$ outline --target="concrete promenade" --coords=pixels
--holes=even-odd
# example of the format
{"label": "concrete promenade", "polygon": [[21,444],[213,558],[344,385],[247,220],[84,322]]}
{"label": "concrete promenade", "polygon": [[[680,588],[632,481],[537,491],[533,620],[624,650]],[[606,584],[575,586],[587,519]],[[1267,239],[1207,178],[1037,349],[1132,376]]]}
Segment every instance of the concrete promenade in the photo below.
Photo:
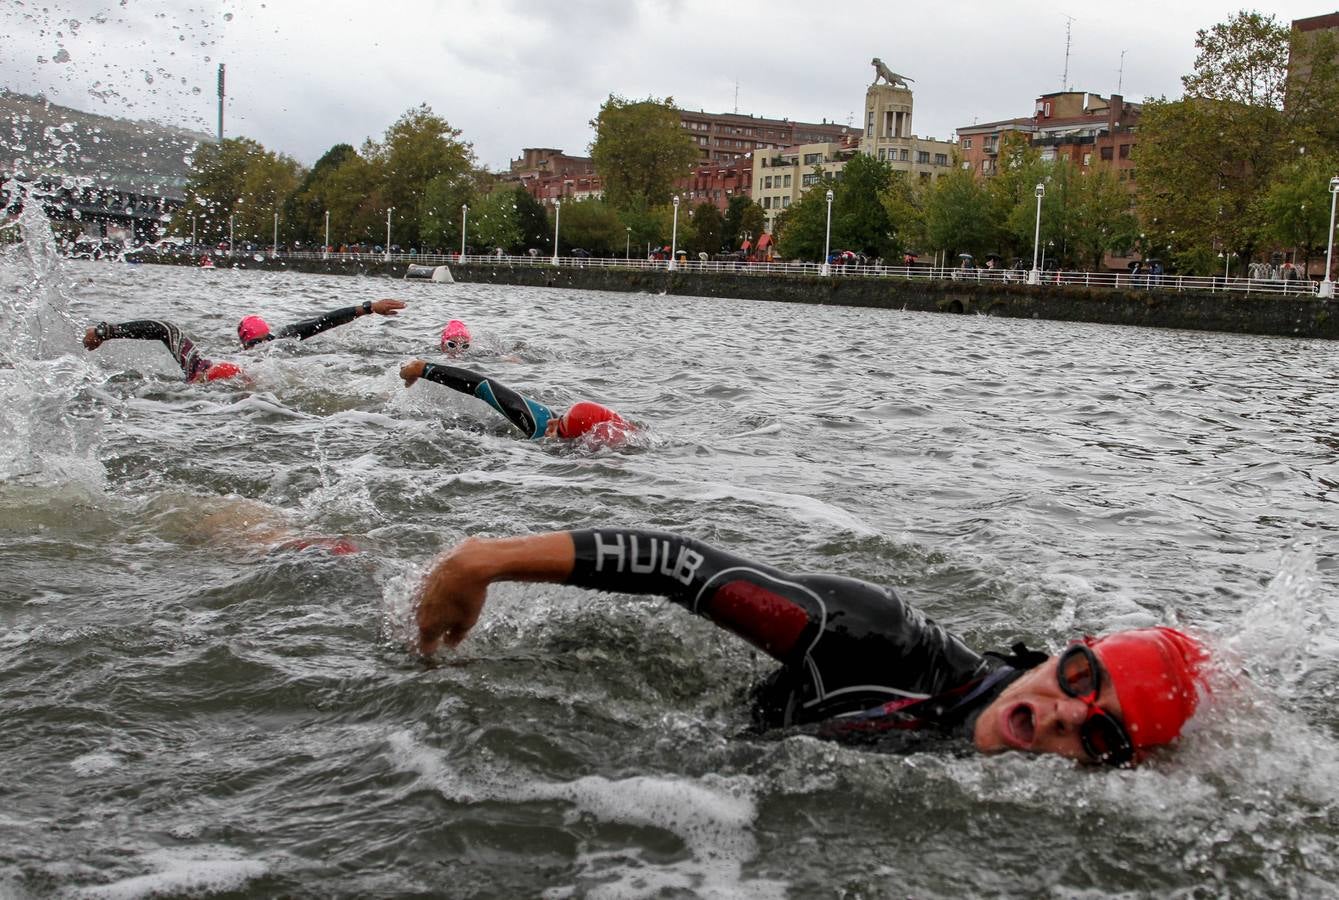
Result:
{"label": "concrete promenade", "polygon": [[[968,314],[1306,338],[1339,339],[1339,305],[1304,294],[1274,295],[1217,290],[1134,287],[1103,288],[1066,284],[1031,284],[876,277],[844,274],[826,277],[813,274],[758,274],[740,271],[671,271],[661,268],[568,264],[555,266],[528,260],[519,265],[507,260],[475,257],[448,265],[456,282],[500,284],[866,307],[948,314]],[[229,264],[246,269],[402,278],[411,262],[364,255],[358,259],[281,257],[276,259],[251,257],[216,260],[221,267]],[[144,256],[142,262],[198,266],[196,257]]]}

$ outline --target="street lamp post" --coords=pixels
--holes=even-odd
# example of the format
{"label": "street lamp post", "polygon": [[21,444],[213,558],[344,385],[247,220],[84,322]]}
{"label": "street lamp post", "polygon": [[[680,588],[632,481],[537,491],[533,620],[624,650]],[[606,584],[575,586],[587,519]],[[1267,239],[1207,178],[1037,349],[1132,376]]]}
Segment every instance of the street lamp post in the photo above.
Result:
{"label": "street lamp post", "polygon": [[672,200],[673,210],[672,240],[671,255],[668,265],[668,270],[672,271],[676,268],[677,252],[677,219],[680,202],[679,196],[675,195]]}
{"label": "street lamp post", "polygon": [[462,204],[462,229],[461,250],[460,255],[463,260],[465,255],[466,243],[467,214],[468,210],[467,204]]}
{"label": "street lamp post", "polygon": [[229,222],[229,245],[228,254],[230,258],[234,255],[235,248],[234,229],[234,216],[230,213]]}
{"label": "street lamp post", "polygon": [[279,214],[276,211],[273,216],[273,228],[272,251],[272,258],[277,258],[277,234]]}
{"label": "street lamp post", "polygon": [[827,215],[825,233],[825,245],[822,265],[821,270],[821,275],[828,276],[831,272],[829,259],[830,255],[830,239],[831,217],[832,204],[834,197],[833,191],[830,188],[826,193]]}
{"label": "street lamp post", "polygon": [[392,214],[394,209],[393,207],[388,209],[387,214],[387,228],[384,261],[390,262],[391,226]]}
{"label": "street lamp post", "polygon": [[325,223],[324,240],[322,258],[327,260],[329,255],[330,242],[329,238],[330,214],[328,210],[324,214]]}
{"label": "street lamp post", "polygon": [[1317,296],[1321,298],[1333,298],[1335,294],[1335,283],[1331,280],[1335,226],[1336,198],[1339,198],[1339,175],[1331,179],[1329,183],[1329,191],[1331,195],[1331,212],[1329,228],[1325,275],[1317,290]]}
{"label": "street lamp post", "polygon": [[1038,262],[1040,250],[1040,220],[1042,200],[1045,192],[1045,187],[1043,183],[1037,183],[1035,190],[1035,195],[1037,199],[1036,214],[1036,221],[1034,235],[1034,257],[1033,266],[1028,278],[1028,283],[1035,285],[1040,283],[1040,271],[1038,267]]}
{"label": "street lamp post", "polygon": [[192,215],[192,233],[191,248],[193,253],[196,249],[197,242],[196,231],[196,215]]}
{"label": "street lamp post", "polygon": [[625,254],[625,262],[630,261],[630,239],[631,227],[627,225],[626,229]]}
{"label": "street lamp post", "polygon": [[555,211],[555,226],[554,247],[552,260],[552,264],[556,266],[559,265],[559,234],[560,220],[561,200],[556,198],[554,203]]}

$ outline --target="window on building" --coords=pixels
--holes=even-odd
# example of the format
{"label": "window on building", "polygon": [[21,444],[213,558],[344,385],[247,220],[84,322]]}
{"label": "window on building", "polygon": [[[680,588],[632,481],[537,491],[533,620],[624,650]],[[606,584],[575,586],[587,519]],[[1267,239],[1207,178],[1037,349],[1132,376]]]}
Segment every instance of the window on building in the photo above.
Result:
{"label": "window on building", "polygon": [[948,158],[947,154],[941,153],[936,153],[934,163],[938,166],[944,166],[948,165]]}
{"label": "window on building", "polygon": [[763,209],[771,209],[771,197],[766,195],[763,199]]}
{"label": "window on building", "polygon": [[917,164],[924,164],[928,165],[930,161],[930,153],[927,151],[917,151]]}
{"label": "window on building", "polygon": [[1131,144],[1120,144],[1118,156],[1122,159],[1128,159],[1130,156]]}
{"label": "window on building", "polygon": [[770,189],[772,186],[772,176],[764,176],[764,189]]}
{"label": "window on building", "polygon": [[874,118],[875,114],[873,109],[868,110],[866,134],[867,137],[873,137],[874,123]]}
{"label": "window on building", "polygon": [[900,161],[909,161],[909,149],[903,148],[900,152]]}
{"label": "window on building", "polygon": [[1091,159],[1091,152],[1085,152],[1082,157],[1082,165],[1086,167],[1090,165]]}
{"label": "window on building", "polygon": [[821,176],[814,173],[803,174],[801,185],[804,187],[809,187],[818,182]]}
{"label": "window on building", "polygon": [[1113,159],[1113,148],[1110,146],[1105,146],[1100,148],[1100,158],[1105,161],[1109,161]]}
{"label": "window on building", "polygon": [[784,196],[781,198],[781,204],[784,209],[789,207],[791,198],[788,196]]}
{"label": "window on building", "polygon": [[803,155],[803,161],[804,165],[816,165],[820,163],[822,159],[822,153],[809,153]]}
{"label": "window on building", "polygon": [[973,138],[962,138],[962,145],[963,149],[972,149],[973,143]]}
{"label": "window on building", "polygon": [[921,182],[929,182],[931,178],[931,173],[927,172],[919,172],[919,178]]}
{"label": "window on building", "polygon": [[783,187],[790,187],[792,177],[789,173],[783,176]]}
{"label": "window on building", "polygon": [[886,152],[885,148],[879,148],[878,152],[877,157],[880,161],[886,161]]}
{"label": "window on building", "polygon": [[1132,168],[1128,170],[1128,177],[1131,181],[1135,180],[1135,169]]}

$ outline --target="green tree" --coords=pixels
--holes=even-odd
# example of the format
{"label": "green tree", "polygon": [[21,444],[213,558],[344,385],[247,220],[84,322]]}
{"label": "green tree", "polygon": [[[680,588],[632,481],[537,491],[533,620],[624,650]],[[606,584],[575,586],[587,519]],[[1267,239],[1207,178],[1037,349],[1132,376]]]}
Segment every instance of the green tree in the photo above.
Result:
{"label": "green tree", "polygon": [[1339,117],[1334,114],[1339,108],[1339,34],[1329,28],[1310,31],[1292,31],[1289,52],[1290,65],[1284,108],[1291,145],[1300,151],[1308,149],[1317,152],[1339,148]]}
{"label": "green tree", "polygon": [[693,209],[692,222],[694,234],[692,242],[685,246],[693,257],[702,252],[714,257],[722,249],[722,233],[724,226],[723,218],[718,208],[710,202],[703,202]]}
{"label": "green tree", "polygon": [[1217,24],[1210,29],[1198,31],[1195,46],[1198,51],[1193,73],[1182,77],[1185,96],[1217,100],[1245,106],[1261,106],[1277,109],[1283,108],[1289,49],[1289,28],[1278,23],[1273,17],[1256,12],[1241,11],[1226,22]]}
{"label": "green tree", "polygon": [[934,182],[924,201],[926,238],[931,250],[944,249],[950,260],[956,253],[967,252],[979,257],[990,251],[998,231],[990,222],[993,205],[985,189],[970,170],[957,169]]}
{"label": "green tree", "polygon": [[863,154],[858,154],[846,162],[834,189],[832,232],[833,248],[853,250],[870,257],[889,258],[900,257],[901,253],[882,199],[892,181],[892,168],[888,163]]}
{"label": "green tree", "polygon": [[515,190],[506,189],[494,191],[476,199],[475,204],[471,206],[467,226],[469,243],[481,252],[488,253],[499,247],[510,253],[520,252],[524,250],[517,206],[517,195]]}
{"label": "green tree", "polygon": [[1312,256],[1327,245],[1329,226],[1329,202],[1328,183],[1334,172],[1339,170],[1339,157],[1306,155],[1280,168],[1273,181],[1259,199],[1253,211],[1257,222],[1260,236],[1264,242],[1280,248],[1295,248],[1302,253],[1305,272]]}
{"label": "green tree", "polygon": [[[1028,136],[1017,131],[1003,135],[998,146],[997,173],[986,185],[985,191],[989,206],[984,244],[987,249],[999,253],[1008,262],[1017,257],[1031,258],[1034,249],[1036,225],[1036,185],[1045,183],[1051,174],[1049,166],[1041,159],[1040,151],[1032,145]],[[1052,216],[1044,209],[1043,222],[1051,224]],[[1048,235],[1042,235],[1043,244],[1050,239]],[[1056,205],[1053,197],[1050,201],[1053,210]]]}
{"label": "green tree", "polygon": [[[332,202],[337,199],[332,184],[334,175],[344,164],[357,155],[357,151],[350,145],[341,143],[330,148],[305,175],[294,192],[285,202],[285,210],[291,233],[296,240],[305,244],[319,244],[325,240],[325,213],[331,210]],[[332,220],[332,236],[335,225]]]}
{"label": "green tree", "polygon": [[672,98],[631,101],[611,94],[591,124],[595,131],[595,138],[590,148],[596,169],[603,181],[606,200],[619,209],[649,208],[667,202],[677,181],[688,174],[698,158],[698,150],[681,126],[679,111],[674,107]]}
{"label": "green tree", "polygon": [[[295,189],[302,174],[301,166],[290,157],[268,151],[259,143],[247,138],[238,138],[201,146],[197,151],[186,190],[187,202],[174,217],[171,230],[180,235],[190,235],[194,215],[197,238],[202,242],[214,243],[228,238],[231,217],[235,239],[268,244],[273,236],[274,214],[282,209],[287,198]],[[290,239],[285,229],[284,240]]]}
{"label": "green tree", "polygon": [[1106,253],[1122,253],[1135,246],[1139,236],[1139,224],[1133,208],[1134,200],[1125,183],[1120,181],[1110,166],[1097,163],[1077,179],[1074,201],[1075,213],[1072,228],[1073,248],[1076,258],[1093,271],[1100,270]]}
{"label": "green tree", "polygon": [[546,207],[523,187],[519,186],[514,190],[517,225],[520,236],[520,245],[515,248],[517,252],[525,252],[530,249],[547,250],[551,252],[553,231],[552,222]]}
{"label": "green tree", "polygon": [[[924,203],[927,192],[933,189],[929,183],[921,183],[908,177],[906,172],[894,172],[887,188],[880,198],[887,217],[894,244],[901,249],[901,253],[911,252],[916,253],[929,246],[926,235]],[[893,263],[900,262],[893,257]]]}
{"label": "green tree", "polygon": [[740,231],[738,235],[739,240],[733,245],[732,249],[740,247],[745,239],[755,244],[758,238],[763,234],[766,227],[766,214],[762,207],[755,201],[750,200],[749,204],[745,207],[740,217]]}
{"label": "green tree", "polygon": [[[822,262],[827,234],[827,209],[826,192],[831,189],[836,194],[837,181],[829,174],[825,174],[816,168],[814,173],[820,176],[812,186],[799,199],[776,218],[773,228],[778,252],[788,259],[803,261]],[[841,246],[833,243],[833,249]]]}
{"label": "green tree", "polygon": [[625,243],[625,230],[617,211],[605,201],[597,199],[586,199],[578,201],[564,202],[562,208],[560,243],[560,254],[565,255],[573,248],[581,248],[598,255],[606,256],[613,255],[616,245],[621,253]]}
{"label": "green tree", "polygon": [[753,202],[749,196],[741,193],[732,195],[729,199],[722,223],[722,245],[733,251],[741,246],[743,233],[742,220],[745,211]]}
{"label": "green tree", "polygon": [[449,251],[459,250],[461,241],[462,207],[474,203],[474,184],[468,173],[444,172],[431,179],[418,200],[419,216],[419,237],[424,247]]}
{"label": "green tree", "polygon": [[[371,165],[373,181],[380,189],[384,217],[386,207],[393,208],[391,241],[404,246],[418,246],[421,242],[421,228],[426,216],[436,240],[450,235],[443,202],[457,197],[467,198],[473,194],[474,158],[472,146],[460,140],[460,133],[424,104],[407,111],[388,128],[381,142],[366,141],[362,153]],[[429,186],[435,183],[432,198],[427,198]],[[455,215],[459,217],[461,199],[455,206]],[[457,221],[455,235],[458,242],[460,225]]]}

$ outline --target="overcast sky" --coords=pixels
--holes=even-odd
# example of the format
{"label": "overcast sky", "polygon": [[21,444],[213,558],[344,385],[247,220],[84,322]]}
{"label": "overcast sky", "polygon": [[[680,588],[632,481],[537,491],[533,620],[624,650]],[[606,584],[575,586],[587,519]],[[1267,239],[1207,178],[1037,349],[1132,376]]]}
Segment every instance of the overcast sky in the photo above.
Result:
{"label": "overcast sky", "polygon": [[[125,0],[5,0],[0,17],[6,36],[0,44],[0,84],[90,111],[216,131],[216,67],[227,63],[226,136],[247,136],[310,165],[333,144],[378,137],[403,111],[424,101],[463,133],[483,165],[499,170],[524,147],[545,145],[584,155],[592,137],[589,122],[610,92],[632,98],[672,96],[682,108],[859,125],[865,88],[873,79],[872,56],[915,82],[915,133],[947,140],[959,126],[1029,114],[1036,95],[1063,89],[1069,25],[1068,87],[1107,95],[1118,90],[1131,100],[1180,94],[1180,77],[1193,67],[1195,35],[1244,7],[1196,0],[1128,0],[1099,9],[1088,3],[1028,4],[991,0],[906,4],[884,1],[735,3],[704,0],[364,0],[180,0],[172,3]],[[1271,1],[1248,6],[1283,21],[1334,12],[1333,6]]]}

